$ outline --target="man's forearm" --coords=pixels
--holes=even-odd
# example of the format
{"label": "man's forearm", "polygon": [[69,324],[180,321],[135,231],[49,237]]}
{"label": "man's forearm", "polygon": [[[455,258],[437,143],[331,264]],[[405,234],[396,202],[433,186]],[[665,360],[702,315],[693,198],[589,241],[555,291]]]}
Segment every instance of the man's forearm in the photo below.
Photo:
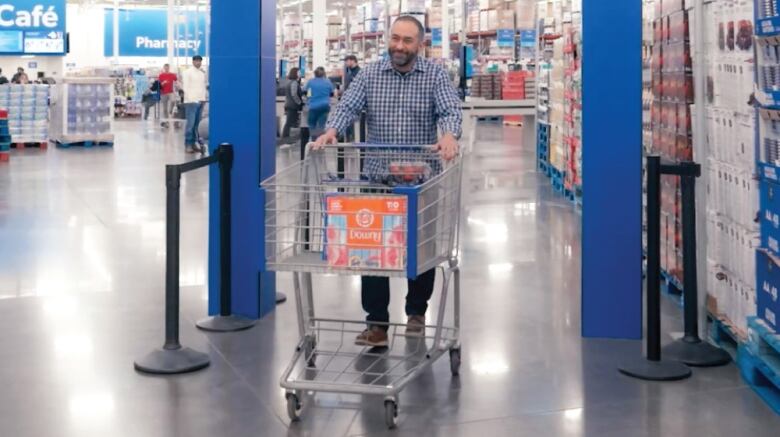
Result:
{"label": "man's forearm", "polygon": [[349,125],[353,122],[356,117],[349,108],[343,107],[340,103],[333,114],[326,123],[326,128],[332,128],[337,131],[338,134],[343,134],[347,129]]}
{"label": "man's forearm", "polygon": [[453,114],[439,120],[439,127],[442,135],[446,134],[450,134],[456,139],[460,139],[462,132],[462,119],[459,115]]}

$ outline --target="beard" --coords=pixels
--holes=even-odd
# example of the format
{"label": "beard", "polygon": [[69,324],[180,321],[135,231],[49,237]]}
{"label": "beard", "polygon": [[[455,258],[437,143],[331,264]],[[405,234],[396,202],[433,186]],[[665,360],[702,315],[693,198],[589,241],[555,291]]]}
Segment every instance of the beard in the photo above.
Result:
{"label": "beard", "polygon": [[417,53],[409,52],[405,52],[398,50],[394,50],[390,49],[389,52],[392,63],[397,67],[405,67],[411,64],[417,58]]}

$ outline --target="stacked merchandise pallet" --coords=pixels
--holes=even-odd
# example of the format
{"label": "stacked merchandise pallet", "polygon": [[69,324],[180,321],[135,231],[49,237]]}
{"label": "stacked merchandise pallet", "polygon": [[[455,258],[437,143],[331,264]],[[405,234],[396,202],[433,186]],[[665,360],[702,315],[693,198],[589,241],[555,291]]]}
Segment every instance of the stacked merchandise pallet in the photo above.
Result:
{"label": "stacked merchandise pallet", "polygon": [[[308,65],[311,61],[312,40],[304,40],[304,17],[302,17],[297,13],[283,13],[281,18],[280,46],[277,52],[283,54],[282,58],[288,62],[288,70],[293,67],[303,67],[302,75],[309,70]],[[304,62],[302,66],[299,62],[302,58]]]}
{"label": "stacked merchandise pallet", "polygon": [[[528,98],[527,89],[527,82],[533,81],[533,73],[529,71],[509,71],[502,75],[501,86],[501,95],[504,100],[523,100]],[[518,126],[522,125],[522,116],[504,116],[504,125],[514,125]]]}
{"label": "stacked merchandise pallet", "polygon": [[[756,97],[758,105],[758,161],[760,204],[760,247],[756,252],[756,269],[757,283],[756,308],[757,316],[748,319],[748,342],[740,350],[739,359],[742,375],[760,396],[765,399],[774,410],[780,414],[780,322],[780,300],[778,291],[780,287],[780,119],[780,43],[780,5],[777,0],[755,0],[756,66],[757,70]],[[744,43],[741,23],[737,22],[727,28],[726,44]]]}
{"label": "stacked merchandise pallet", "polygon": [[746,338],[748,317],[754,315],[756,294],[755,285],[755,251],[759,244],[758,226],[755,221],[758,210],[758,185],[755,175],[755,140],[756,110],[749,102],[753,89],[754,76],[753,11],[752,0],[718,0],[706,5],[704,20],[713,24],[705,27],[704,50],[706,57],[707,84],[704,104],[705,138],[696,138],[697,150],[701,141],[706,141],[707,156],[696,159],[706,165],[707,197],[707,308],[713,320],[728,327],[738,342]]}
{"label": "stacked merchandise pallet", "polygon": [[643,144],[645,152],[648,153],[652,150],[652,128],[651,111],[653,99],[653,91],[651,71],[652,58],[654,34],[653,29],[653,24],[655,20],[655,4],[656,0],[643,0],[643,101]]}
{"label": "stacked merchandise pallet", "polygon": [[571,21],[564,24],[564,120],[563,137],[564,149],[566,153],[566,162],[564,172],[564,184],[563,191],[565,196],[570,200],[580,202],[582,197],[582,163],[581,130],[582,121],[581,62],[580,55],[582,51],[581,40],[581,12],[573,5],[571,13]]}
{"label": "stacked merchandise pallet", "polygon": [[11,139],[9,130],[8,119],[8,112],[4,109],[0,109],[0,162],[8,162],[10,157],[9,152],[11,143]]}
{"label": "stacked merchandise pallet", "polygon": [[527,26],[527,10],[531,7],[526,0],[467,0],[466,5],[466,29],[468,42],[475,46],[479,57],[484,60],[503,62],[513,60],[516,56],[517,28],[516,16],[520,18],[520,26]]}
{"label": "stacked merchandise pallet", "polygon": [[347,47],[346,40],[347,36],[346,27],[341,16],[328,16],[328,35],[327,39],[328,45],[328,61],[327,70],[336,70],[343,67],[343,61],[347,54]]}
{"label": "stacked merchandise pallet", "polygon": [[48,128],[49,98],[50,86],[43,84],[29,84],[27,85],[6,85],[0,86],[0,107],[8,109],[9,131],[12,143],[18,148],[22,148],[28,144],[43,148],[48,144],[49,135]]}
{"label": "stacked merchandise pallet", "polygon": [[550,94],[552,70],[553,42],[561,36],[555,33],[555,24],[554,11],[545,4],[539,3],[538,10],[539,23],[537,30],[539,37],[537,56],[537,88],[536,92],[537,106],[536,114],[537,130],[537,159],[539,171],[551,177],[550,154],[550,114],[551,92]]}
{"label": "stacked merchandise pallet", "polygon": [[472,97],[483,98],[487,100],[502,100],[502,82],[501,75],[497,73],[489,73],[487,74],[477,74],[472,77],[471,94]]}
{"label": "stacked merchandise pallet", "polygon": [[386,40],[385,29],[388,23],[388,11],[393,15],[389,17],[391,23],[400,14],[415,16],[424,25],[425,15],[425,1],[403,1],[381,2],[372,0],[361,4],[357,8],[349,17],[352,53],[356,55],[361,63],[367,64],[379,60],[386,52]]}
{"label": "stacked merchandise pallet", "polygon": [[[566,155],[563,140],[564,102],[564,73],[565,69],[563,57],[564,38],[553,39],[553,56],[551,60],[549,91],[550,95],[549,106],[550,139],[549,150],[549,161],[551,168],[553,187],[560,191],[563,187],[563,172],[565,168]],[[562,22],[559,17],[558,25],[556,35],[562,35]]]}
{"label": "stacked merchandise pallet", "polygon": [[538,131],[544,135],[537,135],[538,139],[544,138],[546,143],[539,146],[539,168],[551,178],[554,189],[576,203],[581,205],[581,187],[582,183],[581,164],[581,79],[580,64],[581,42],[581,0],[540,0],[537,4],[537,15],[540,20],[540,45],[538,65],[539,88],[537,92],[538,108]]}
{"label": "stacked merchandise pallet", "polygon": [[[683,0],[664,0],[656,2],[655,20],[653,25],[654,36],[652,63],[653,99],[651,113],[653,133],[652,139],[653,151],[668,161],[692,160],[692,142],[691,107],[693,100],[693,84],[689,29],[689,18]],[[661,198],[662,215],[661,220],[661,266],[670,284],[680,291],[683,280],[682,257],[681,197],[679,177],[662,175]]]}
{"label": "stacked merchandise pallet", "polygon": [[[443,55],[442,35],[441,31],[444,26],[442,12],[442,0],[431,0],[429,6],[427,17],[427,22],[426,29],[430,32],[428,38],[426,52],[426,57],[436,60],[442,59]],[[436,31],[439,37],[434,40],[434,31]]]}
{"label": "stacked merchandise pallet", "polygon": [[114,81],[110,78],[65,78],[61,86],[56,101],[52,106],[52,116],[51,127],[52,139],[56,141],[58,147],[82,146],[89,147],[95,145],[112,146],[114,141],[113,126],[113,117],[111,117],[111,103],[113,99],[113,87]]}
{"label": "stacked merchandise pallet", "polygon": [[[643,71],[642,75],[643,85],[642,99],[643,109],[643,160],[645,155],[652,154],[652,123],[651,110],[653,102],[653,93],[652,70],[654,34],[655,10],[655,6],[656,0],[643,0],[643,28],[642,57]],[[643,174],[643,195],[642,199],[643,203],[642,223],[644,231],[647,225],[646,214],[646,182]],[[643,231],[643,248],[647,247],[646,233]],[[645,168],[643,161],[643,170]]]}

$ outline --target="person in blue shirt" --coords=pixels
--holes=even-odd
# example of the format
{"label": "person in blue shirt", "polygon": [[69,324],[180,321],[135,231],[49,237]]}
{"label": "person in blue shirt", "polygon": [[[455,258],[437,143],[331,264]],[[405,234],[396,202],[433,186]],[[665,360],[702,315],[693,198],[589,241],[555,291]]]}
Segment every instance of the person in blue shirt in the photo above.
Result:
{"label": "person in blue shirt", "polygon": [[308,100],[309,111],[308,114],[308,123],[312,136],[314,137],[323,131],[330,111],[330,99],[333,93],[334,89],[331,81],[327,79],[324,68],[319,67],[314,70],[315,77],[307,82],[303,92],[310,93]]}

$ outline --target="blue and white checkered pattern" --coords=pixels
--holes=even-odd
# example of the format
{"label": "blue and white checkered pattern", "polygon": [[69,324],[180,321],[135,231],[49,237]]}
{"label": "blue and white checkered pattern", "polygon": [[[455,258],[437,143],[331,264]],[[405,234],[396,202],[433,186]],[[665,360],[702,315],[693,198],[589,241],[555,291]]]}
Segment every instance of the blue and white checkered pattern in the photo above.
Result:
{"label": "blue and white checkered pattern", "polygon": [[394,69],[389,59],[376,62],[361,70],[353,81],[327,122],[327,127],[336,129],[342,135],[365,109],[367,116],[367,142],[377,144],[431,145],[437,142],[437,128],[443,133],[450,133],[460,139],[462,119],[461,104],[456,91],[442,67],[422,58],[417,58],[413,71],[403,74]]}
{"label": "blue and white checkered pattern", "polygon": [[[432,145],[438,142],[437,129],[444,133],[449,133],[460,139],[462,119],[461,103],[455,90],[443,68],[419,57],[412,72],[403,74],[394,69],[389,59],[377,62],[363,69],[356,77],[331,115],[326,127],[335,129],[342,134],[357,118],[364,109],[367,116],[367,141],[372,144],[387,145]],[[388,175],[390,160],[369,152],[364,163],[364,173],[372,180]],[[432,159],[431,153],[420,149],[403,149],[403,161],[423,161],[429,164],[434,175],[442,172],[440,159]]]}

